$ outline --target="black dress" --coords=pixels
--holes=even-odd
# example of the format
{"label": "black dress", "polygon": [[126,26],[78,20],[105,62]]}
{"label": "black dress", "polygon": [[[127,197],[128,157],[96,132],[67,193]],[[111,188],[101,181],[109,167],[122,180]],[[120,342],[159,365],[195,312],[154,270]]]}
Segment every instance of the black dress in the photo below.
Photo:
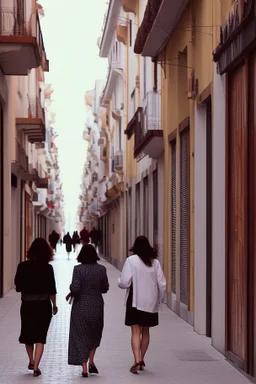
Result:
{"label": "black dress", "polygon": [[133,287],[131,284],[130,288],[129,293],[126,304],[126,309],[125,324],[126,326],[139,325],[143,327],[153,327],[158,325],[159,324],[159,320],[158,313],[152,313],[139,310],[137,308],[133,307],[132,308],[133,291]]}
{"label": "black dress", "polygon": [[82,264],[74,267],[72,282],[70,286],[70,291],[75,295],[71,313],[68,354],[68,365],[80,365],[88,360],[90,351],[99,347],[101,341],[104,324],[104,301],[102,295],[107,292],[109,288],[109,284],[105,267],[98,264]]}
{"label": "black dress", "polygon": [[16,291],[21,293],[21,298],[22,302],[20,311],[21,319],[21,333],[19,339],[20,343],[28,345],[32,345],[36,343],[40,343],[45,344],[48,330],[52,316],[52,305],[50,299],[50,295],[56,294],[56,288],[54,274],[52,265],[31,260],[19,263],[15,278]]}

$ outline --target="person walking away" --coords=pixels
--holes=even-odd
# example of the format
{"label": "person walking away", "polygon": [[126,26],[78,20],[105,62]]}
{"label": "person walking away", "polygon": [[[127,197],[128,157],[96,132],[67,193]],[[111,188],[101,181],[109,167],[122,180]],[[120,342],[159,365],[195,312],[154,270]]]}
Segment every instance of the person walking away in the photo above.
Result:
{"label": "person walking away", "polygon": [[46,240],[41,238],[36,238],[30,247],[27,254],[27,261],[21,262],[18,266],[14,281],[17,292],[21,292],[21,307],[20,311],[21,319],[21,331],[19,339],[20,343],[25,345],[29,360],[28,370],[33,370],[33,376],[37,377],[41,375],[39,365],[43,354],[47,336],[48,329],[53,315],[57,314],[58,309],[56,305],[56,287],[54,273],[53,269],[49,262],[52,256],[52,250]]}
{"label": "person walking away", "polygon": [[90,244],[82,247],[77,259],[80,264],[74,267],[72,281],[70,288],[70,293],[67,295],[66,300],[73,299],[70,322],[69,342],[68,351],[68,365],[82,365],[82,377],[88,377],[88,369],[87,365],[89,359],[89,373],[93,373],[98,374],[98,370],[95,365],[94,358],[96,350],[100,345],[103,331],[104,317],[104,301],[102,295],[109,290],[109,285],[106,268],[98,263],[99,258],[94,247]]}
{"label": "person walking away", "polygon": [[48,240],[49,238],[49,242],[54,251],[56,252],[56,247],[58,242],[60,238],[59,234],[54,230],[53,230],[51,234],[50,233]]}
{"label": "person walking away", "polygon": [[63,240],[63,244],[64,243],[66,247],[66,251],[68,255],[68,259],[69,259],[70,253],[72,249],[72,239],[69,232],[66,232],[68,233],[64,236]]}
{"label": "person walking away", "polygon": [[89,241],[90,239],[88,230],[87,230],[85,226],[80,233],[80,237],[81,239],[82,245],[88,245],[89,243]]}
{"label": "person walking away", "polygon": [[74,231],[73,234],[72,239],[73,247],[73,251],[75,254],[78,245],[80,242],[80,238],[77,231]]}
{"label": "person walking away", "polygon": [[94,226],[90,232],[89,236],[90,236],[91,243],[94,245],[95,249],[97,249],[98,244],[100,240],[99,233],[99,232]]}
{"label": "person walking away", "polygon": [[166,289],[166,281],[155,251],[151,246],[148,240],[144,235],[137,237],[131,251],[134,253],[126,259],[124,266],[118,281],[119,288],[127,289],[125,302],[126,308],[125,325],[131,326],[131,342],[134,359],[134,363],[130,369],[131,373],[137,374],[139,370],[143,370],[145,366],[144,358],[148,348],[150,339],[150,327],[158,326],[158,313],[160,301],[164,301]]}

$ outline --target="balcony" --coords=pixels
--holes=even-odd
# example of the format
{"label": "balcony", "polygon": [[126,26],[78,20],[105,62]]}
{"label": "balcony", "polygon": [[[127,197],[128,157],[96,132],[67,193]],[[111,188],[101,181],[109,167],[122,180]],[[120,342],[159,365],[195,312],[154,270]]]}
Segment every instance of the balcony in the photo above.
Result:
{"label": "balcony", "polygon": [[28,157],[24,149],[16,139],[15,146],[15,160],[12,161],[11,165],[11,169],[14,174],[18,176],[23,180],[25,181],[29,181],[34,179],[34,177],[29,171],[29,164]]}
{"label": "balcony", "polygon": [[156,57],[160,53],[176,26],[189,2],[189,0],[178,0],[174,1],[166,0],[149,0],[145,12],[143,20],[139,28],[134,47],[134,53],[141,54],[144,56]]}
{"label": "balcony", "polygon": [[36,182],[37,188],[40,189],[44,189],[48,190],[48,178],[45,178],[39,177]]}
{"label": "balcony", "polygon": [[18,130],[23,130],[27,136],[30,143],[42,142],[45,141],[45,124],[44,111],[37,97],[33,98],[29,98],[28,107],[28,113],[27,117],[21,118],[16,118],[16,126]]}
{"label": "balcony", "polygon": [[106,107],[108,105],[108,101],[111,99],[117,82],[118,76],[122,76],[123,77],[124,66],[124,62],[120,54],[114,61],[110,62],[108,72],[107,81],[103,94],[101,101],[101,105],[102,107]]}
{"label": "balcony", "polygon": [[[46,58],[45,51],[38,13],[26,12],[26,8],[33,8],[34,1],[31,0],[30,6],[26,3],[30,2],[22,0],[18,2],[22,5],[2,7],[0,11],[1,22],[0,29],[0,66],[4,75],[12,75],[25,76],[28,74],[28,70],[42,66],[45,71],[50,66]],[[9,0],[10,3],[14,3],[13,0]]]}
{"label": "balcony", "polygon": [[144,155],[147,155],[153,159],[157,159],[163,153],[164,147],[163,132],[161,128],[160,107],[160,96],[159,92],[152,91],[147,93],[146,97],[143,101],[143,107],[139,107],[133,117],[129,123],[125,132],[129,140],[133,134],[135,135],[134,158],[138,158]]}

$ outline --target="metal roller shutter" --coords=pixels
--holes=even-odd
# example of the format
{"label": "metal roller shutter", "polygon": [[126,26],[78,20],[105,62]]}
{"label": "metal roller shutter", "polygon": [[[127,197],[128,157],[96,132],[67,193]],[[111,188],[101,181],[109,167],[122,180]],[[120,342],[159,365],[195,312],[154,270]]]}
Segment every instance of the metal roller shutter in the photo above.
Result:
{"label": "metal roller shutter", "polygon": [[172,182],[171,187],[171,205],[172,209],[171,214],[171,225],[172,231],[171,235],[172,241],[171,258],[172,262],[171,268],[172,274],[172,279],[171,283],[172,287],[172,292],[176,294],[176,142],[173,142],[171,146],[171,178]]}
{"label": "metal roller shutter", "polygon": [[188,268],[189,246],[189,129],[187,129],[182,132],[180,136],[181,152],[181,162],[180,167],[181,177],[180,184],[181,182],[180,195],[180,212],[181,216],[180,229],[180,296],[181,303],[188,304]]}

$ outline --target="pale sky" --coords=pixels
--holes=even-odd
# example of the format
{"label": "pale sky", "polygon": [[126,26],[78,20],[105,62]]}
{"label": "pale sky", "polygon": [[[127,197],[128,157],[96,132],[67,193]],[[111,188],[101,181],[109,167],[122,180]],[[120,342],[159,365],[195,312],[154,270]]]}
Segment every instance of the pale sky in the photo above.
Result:
{"label": "pale sky", "polygon": [[85,0],[42,0],[38,2],[44,7],[45,15],[41,20],[44,40],[47,56],[50,62],[50,72],[46,74],[46,82],[52,84],[54,90],[52,107],[56,115],[55,129],[59,136],[56,140],[59,151],[59,160],[61,171],[61,179],[63,183],[63,191],[65,199],[65,216],[71,223],[68,230],[75,230],[75,220],[79,199],[82,170],[86,154],[86,144],[82,137],[85,119],[84,95],[86,90],[94,89],[95,79],[106,79],[107,64],[105,59],[99,58],[99,50],[96,44],[101,32],[104,14],[107,7],[105,0],[94,0],[90,2]]}

